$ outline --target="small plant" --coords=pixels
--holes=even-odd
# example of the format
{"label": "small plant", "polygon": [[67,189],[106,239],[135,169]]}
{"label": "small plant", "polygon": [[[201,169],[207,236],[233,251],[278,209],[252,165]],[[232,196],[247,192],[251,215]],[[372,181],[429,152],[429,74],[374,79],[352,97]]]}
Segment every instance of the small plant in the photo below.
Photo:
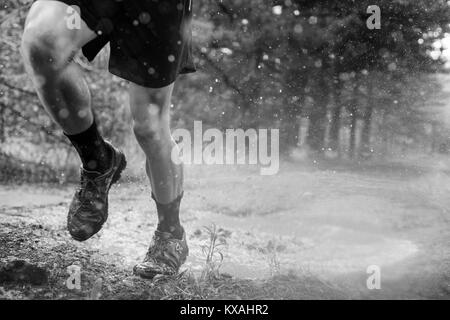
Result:
{"label": "small plant", "polygon": [[268,244],[264,251],[266,252],[269,266],[270,273],[271,277],[280,275],[280,272],[281,266],[277,251],[277,247],[275,241],[270,240]]}
{"label": "small plant", "polygon": [[199,277],[186,270],[175,276],[157,276],[153,281],[152,286],[157,290],[161,299],[166,300],[180,300],[178,299],[189,300],[208,299],[209,297],[218,295],[217,280],[220,280],[220,268],[224,258],[221,248],[227,243],[225,239],[229,233],[225,230],[216,227],[213,223],[210,227],[203,227],[208,237],[205,245],[201,246],[202,251],[205,257],[205,265]]}
{"label": "small plant", "polygon": [[226,230],[221,229],[217,229],[216,225],[214,223],[209,227],[204,227],[208,236],[209,236],[209,240],[207,244],[201,247],[203,252],[205,256],[205,266],[202,272],[200,279],[202,281],[208,280],[215,279],[219,278],[220,274],[219,270],[222,264],[224,258],[223,254],[221,250],[226,243],[224,231]]}

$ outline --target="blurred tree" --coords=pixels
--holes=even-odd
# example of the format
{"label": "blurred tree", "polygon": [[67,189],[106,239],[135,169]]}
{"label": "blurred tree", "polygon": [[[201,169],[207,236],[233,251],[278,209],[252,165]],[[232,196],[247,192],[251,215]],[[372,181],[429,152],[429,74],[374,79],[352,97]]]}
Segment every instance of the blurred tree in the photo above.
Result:
{"label": "blurred tree", "polygon": [[[321,154],[325,149],[337,155],[343,151],[366,158],[377,153],[374,143],[398,139],[404,141],[430,141],[444,138],[445,126],[439,114],[444,105],[435,98],[440,91],[440,84],[431,76],[445,69],[440,40],[449,36],[450,8],[445,0],[379,0],[377,4],[381,10],[381,29],[369,30],[365,24],[368,18],[367,7],[373,3],[367,0],[318,1],[296,0],[226,0],[218,1],[196,0],[194,4],[194,32],[196,62],[200,72],[180,79],[175,92],[173,120],[175,127],[192,127],[193,120],[201,120],[206,125],[220,128],[241,127],[277,128],[281,130],[281,148],[286,152],[300,143],[301,117],[309,121],[306,143],[310,150]],[[22,65],[19,50],[20,38],[25,17],[32,0],[3,0],[0,7],[0,152],[6,152],[7,146],[20,140],[42,145],[43,156],[38,161],[47,161],[44,150],[67,148],[67,143],[59,130],[42,110]],[[106,48],[93,65],[80,60],[92,89],[94,108],[105,135],[117,143],[124,143],[131,134],[127,107],[126,82],[109,75],[105,72],[108,53]]]}

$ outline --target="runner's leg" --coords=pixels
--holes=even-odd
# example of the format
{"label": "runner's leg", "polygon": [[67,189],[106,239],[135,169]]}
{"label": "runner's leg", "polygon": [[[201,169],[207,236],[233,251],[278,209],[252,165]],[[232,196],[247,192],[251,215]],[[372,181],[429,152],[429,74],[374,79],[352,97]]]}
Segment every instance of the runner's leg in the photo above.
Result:
{"label": "runner's leg", "polygon": [[36,87],[39,96],[45,108],[51,116],[61,127],[78,152],[83,163],[80,187],[75,194],[70,206],[67,221],[68,230],[74,239],[80,241],[85,241],[100,231],[108,216],[108,195],[110,187],[119,180],[120,176],[126,165],[125,156],[119,151],[103,140],[97,129],[91,108],[90,92],[81,70],[72,60],[81,47],[97,36],[80,18],[81,28],[77,29],[69,28],[64,18],[70,13],[68,5],[55,1],[37,1],[32,5],[27,19],[22,42],[22,52],[27,70],[30,74]]}
{"label": "runner's leg", "polygon": [[97,130],[91,108],[91,101],[90,92],[79,66],[72,60],[83,45],[94,39],[96,35],[80,17],[81,29],[69,28],[65,19],[68,15],[68,5],[57,1],[37,1],[32,6],[28,15],[22,40],[22,52],[26,68],[33,80],[39,97],[45,108],[55,122],[59,124],[79,153],[86,169],[104,172],[109,168],[111,150],[104,142]]}
{"label": "runner's leg", "polygon": [[170,105],[174,84],[158,89],[145,88],[131,83],[130,92],[131,109],[134,122],[134,132],[139,143],[146,155],[147,159],[146,167],[153,191],[153,195],[158,207],[159,223],[158,230],[164,232],[171,232],[176,238],[181,238],[183,234],[179,219],[179,205],[183,191],[183,169],[182,165],[175,164],[171,158],[172,151],[176,144],[171,136],[170,125]]}
{"label": "runner's leg", "polygon": [[85,44],[96,37],[95,33],[89,29],[85,23],[81,20],[81,29],[69,29],[64,18],[67,14],[67,4],[55,1],[37,1],[32,6],[28,15],[22,40],[22,52],[27,70],[31,76],[35,85],[39,96],[47,111],[67,134],[77,134],[89,128],[93,122],[89,89],[79,67],[72,60],[74,56],[80,49]]}

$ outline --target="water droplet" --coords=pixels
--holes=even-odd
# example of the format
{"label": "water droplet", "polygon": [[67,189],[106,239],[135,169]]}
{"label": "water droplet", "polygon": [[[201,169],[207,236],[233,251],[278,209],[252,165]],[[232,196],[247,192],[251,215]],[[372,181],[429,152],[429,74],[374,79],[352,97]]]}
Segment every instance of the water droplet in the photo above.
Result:
{"label": "water droplet", "polygon": [[65,119],[69,117],[69,110],[64,108],[65,109],[61,109],[58,114],[60,118]]}
{"label": "water droplet", "polygon": [[149,13],[147,12],[142,12],[139,17],[139,19],[140,23],[144,24],[148,24],[151,20],[151,17]]}

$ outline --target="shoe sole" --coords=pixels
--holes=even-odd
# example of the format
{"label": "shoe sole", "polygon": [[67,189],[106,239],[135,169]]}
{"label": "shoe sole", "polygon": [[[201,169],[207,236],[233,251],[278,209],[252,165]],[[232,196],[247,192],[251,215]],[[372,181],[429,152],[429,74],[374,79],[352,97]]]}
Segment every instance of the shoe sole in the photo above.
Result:
{"label": "shoe sole", "polygon": [[[173,274],[166,274],[155,271],[150,271],[145,273],[141,273],[136,270],[136,267],[133,268],[133,273],[134,275],[146,280],[151,280],[155,278],[155,277],[159,275],[161,276],[172,277],[177,275],[181,273],[180,272],[179,270]],[[188,254],[185,259],[182,260],[180,267],[180,269],[182,265],[184,265],[187,260]]]}
{"label": "shoe sole", "polygon": [[151,280],[155,278],[157,276],[169,277],[173,277],[179,274],[179,271],[173,274],[166,274],[154,271],[155,272],[141,273],[138,272],[134,270],[133,271],[134,276],[137,276],[143,279],[147,280]]}
{"label": "shoe sole", "polygon": [[165,276],[162,274],[154,272],[156,273],[150,273],[142,274],[133,270],[133,273],[134,275],[146,280],[150,280],[154,279],[157,275],[161,275]]}

